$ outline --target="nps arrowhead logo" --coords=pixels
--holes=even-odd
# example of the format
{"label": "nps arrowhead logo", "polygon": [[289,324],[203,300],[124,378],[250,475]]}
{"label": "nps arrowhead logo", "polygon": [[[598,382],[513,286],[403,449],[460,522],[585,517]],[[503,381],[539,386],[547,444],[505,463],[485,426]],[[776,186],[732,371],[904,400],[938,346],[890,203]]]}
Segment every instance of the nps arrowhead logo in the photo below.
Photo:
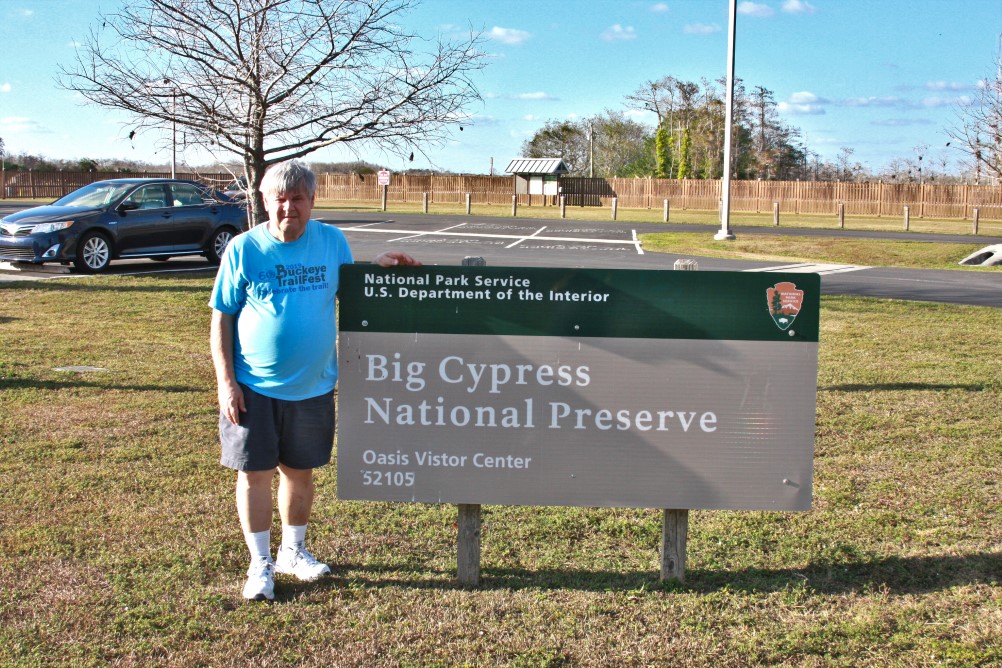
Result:
{"label": "nps arrowhead logo", "polygon": [[776,325],[782,330],[787,330],[793,323],[800,311],[803,303],[804,294],[803,290],[798,290],[795,284],[790,282],[781,282],[766,290],[767,295],[768,310]]}

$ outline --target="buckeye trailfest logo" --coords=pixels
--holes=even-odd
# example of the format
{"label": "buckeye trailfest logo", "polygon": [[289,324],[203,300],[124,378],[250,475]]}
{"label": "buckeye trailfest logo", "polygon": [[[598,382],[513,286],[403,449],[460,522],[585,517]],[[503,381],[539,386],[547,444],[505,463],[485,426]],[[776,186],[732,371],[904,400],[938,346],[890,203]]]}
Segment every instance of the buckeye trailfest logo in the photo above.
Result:
{"label": "buckeye trailfest logo", "polygon": [[799,313],[803,304],[804,292],[798,289],[794,283],[788,282],[780,282],[766,290],[769,313],[778,327],[785,331],[791,326]]}

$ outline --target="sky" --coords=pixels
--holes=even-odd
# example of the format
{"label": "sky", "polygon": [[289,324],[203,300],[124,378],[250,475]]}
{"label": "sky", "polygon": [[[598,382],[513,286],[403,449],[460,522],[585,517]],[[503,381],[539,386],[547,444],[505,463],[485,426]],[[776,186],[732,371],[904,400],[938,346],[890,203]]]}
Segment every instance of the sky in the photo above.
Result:
{"label": "sky", "polygon": [[[749,90],[759,85],[773,91],[781,120],[798,129],[809,150],[830,161],[847,147],[853,159],[876,173],[893,160],[926,157],[926,165],[955,172],[964,156],[949,146],[948,129],[957,125],[959,109],[977,93],[979,82],[993,75],[1002,38],[1002,0],[739,0],[736,26],[735,73]],[[648,82],[668,75],[691,81],[724,77],[727,68],[728,0],[424,0],[399,22],[424,38],[449,37],[471,29],[481,32],[488,65],[473,78],[483,100],[468,107],[469,122],[443,146],[429,147],[412,162],[375,150],[322,149],[307,160],[329,162],[364,159],[394,171],[409,168],[434,168],[470,174],[502,173],[510,160],[520,155],[523,144],[549,120],[580,120],[612,109],[653,127],[654,114],[631,107],[625,98]],[[58,159],[120,158],[167,163],[170,157],[151,134],[129,142],[129,117],[90,105],[55,84],[60,65],[72,66],[76,46],[97,23],[99,13],[114,13],[122,0],[0,0],[0,134],[10,155],[25,152]],[[181,154],[179,164],[206,165],[213,156]]]}

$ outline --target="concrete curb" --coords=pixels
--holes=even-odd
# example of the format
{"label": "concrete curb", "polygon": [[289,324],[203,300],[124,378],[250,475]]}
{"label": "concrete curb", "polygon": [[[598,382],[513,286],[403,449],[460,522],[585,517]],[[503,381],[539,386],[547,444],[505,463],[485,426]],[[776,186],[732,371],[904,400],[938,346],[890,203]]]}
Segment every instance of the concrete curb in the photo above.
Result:
{"label": "concrete curb", "polygon": [[0,270],[8,271],[40,273],[61,274],[71,274],[70,267],[59,264],[36,264],[24,262],[16,262],[0,261]]}

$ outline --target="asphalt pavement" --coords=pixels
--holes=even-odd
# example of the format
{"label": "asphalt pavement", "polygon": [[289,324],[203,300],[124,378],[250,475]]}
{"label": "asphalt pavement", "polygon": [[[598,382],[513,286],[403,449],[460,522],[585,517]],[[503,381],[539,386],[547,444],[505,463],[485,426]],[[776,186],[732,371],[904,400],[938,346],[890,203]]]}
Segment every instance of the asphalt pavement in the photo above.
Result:
{"label": "asphalt pavement", "polygon": [[[733,260],[657,252],[645,252],[636,237],[649,232],[703,232],[713,236],[718,227],[660,223],[638,224],[609,221],[579,221],[410,214],[315,211],[315,216],[344,230],[357,260],[369,260],[382,251],[391,248],[406,251],[428,264],[459,264],[465,256],[483,257],[489,266],[541,266],[599,268],[672,269],[677,259],[695,260],[700,270],[744,272],[758,271],[811,272],[822,275],[822,293],[988,306],[1002,308],[1002,267],[983,270],[927,270],[845,265]],[[743,227],[733,227],[734,235],[761,234],[904,240],[992,245],[1002,243],[1002,237],[791,228]]]}
{"label": "asphalt pavement", "polygon": [[[716,232],[718,227],[680,224],[553,220],[510,217],[503,218],[454,215],[347,212],[315,209],[314,217],[343,229],[357,260],[370,260],[387,248],[406,251],[427,264],[458,264],[466,257],[483,257],[490,266],[534,266],[641,269],[672,269],[677,259],[694,260],[700,270],[742,272],[771,271],[820,273],[824,295],[846,295],[1002,307],[1002,267],[985,270],[928,270],[829,264],[806,264],[722,259],[658,252],[645,252],[637,238],[647,232]],[[1002,237],[849,230],[735,226],[735,236],[761,234],[944,242],[987,245],[1002,244]],[[166,262],[135,260],[112,262],[109,274],[215,271],[213,266],[199,258],[179,258]],[[0,281],[70,278],[78,275],[59,265],[46,265],[41,271],[20,264],[16,270],[0,268]],[[0,204],[0,216],[17,209]]]}

